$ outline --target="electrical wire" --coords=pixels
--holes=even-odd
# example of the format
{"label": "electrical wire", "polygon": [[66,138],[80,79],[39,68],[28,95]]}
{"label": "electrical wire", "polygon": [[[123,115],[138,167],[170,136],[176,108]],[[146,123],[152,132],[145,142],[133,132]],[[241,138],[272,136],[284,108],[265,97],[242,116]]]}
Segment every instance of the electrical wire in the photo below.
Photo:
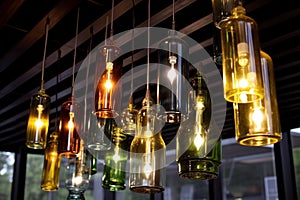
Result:
{"label": "electrical wire", "polygon": [[41,86],[42,91],[44,88],[44,74],[45,68],[46,52],[48,40],[48,35],[50,20],[49,18],[46,19],[45,32],[45,38],[44,51],[43,55],[42,68]]}
{"label": "electrical wire", "polygon": [[77,15],[76,30],[75,42],[74,51],[73,65],[72,78],[72,97],[74,97],[74,90],[75,74],[76,58],[77,45],[78,39],[78,31],[79,17],[80,9],[78,6]]}

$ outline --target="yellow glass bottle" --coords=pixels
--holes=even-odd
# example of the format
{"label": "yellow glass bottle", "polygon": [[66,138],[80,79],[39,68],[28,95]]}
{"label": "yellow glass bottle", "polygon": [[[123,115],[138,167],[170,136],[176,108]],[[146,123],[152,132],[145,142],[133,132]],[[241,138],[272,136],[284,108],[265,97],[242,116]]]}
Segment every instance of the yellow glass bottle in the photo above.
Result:
{"label": "yellow glass bottle", "polygon": [[279,112],[278,109],[276,94],[275,82],[273,65],[271,57],[267,54],[261,50],[261,58],[262,70],[264,86],[264,99],[256,101],[252,103],[240,104],[234,103],[235,130],[236,134],[236,139],[239,144],[247,146],[263,146],[276,143],[276,142],[280,141],[282,137],[281,133]]}
{"label": "yellow glass bottle", "polygon": [[27,128],[26,135],[26,145],[28,148],[37,149],[44,149],[46,148],[48,132],[49,123],[50,103],[50,98],[51,97],[46,94],[44,89],[41,89],[35,94],[31,97],[30,111]]}
{"label": "yellow glass bottle", "polygon": [[59,185],[59,181],[60,169],[61,158],[58,153],[58,142],[59,132],[55,131],[50,134],[50,139],[45,150],[44,157],[44,161],[42,175],[41,185],[41,189],[45,191],[54,191],[58,190]]}
{"label": "yellow glass bottle", "polygon": [[143,101],[143,108],[139,111],[137,119],[137,132],[131,144],[130,149],[130,176],[129,180],[130,190],[134,192],[141,193],[153,193],[162,192],[165,187],[165,164],[166,148],[163,138],[162,140],[161,132],[155,129],[159,126],[160,120],[156,117],[156,113],[152,107],[151,108],[152,102],[148,89],[146,95]]}
{"label": "yellow glass bottle", "polygon": [[222,55],[224,94],[225,99],[230,102],[241,103],[246,103],[255,101],[263,98],[264,94],[263,84],[261,71],[260,50],[258,30],[257,23],[251,18],[246,15],[246,9],[239,5],[232,9],[232,15],[225,22],[221,24],[221,33]]}

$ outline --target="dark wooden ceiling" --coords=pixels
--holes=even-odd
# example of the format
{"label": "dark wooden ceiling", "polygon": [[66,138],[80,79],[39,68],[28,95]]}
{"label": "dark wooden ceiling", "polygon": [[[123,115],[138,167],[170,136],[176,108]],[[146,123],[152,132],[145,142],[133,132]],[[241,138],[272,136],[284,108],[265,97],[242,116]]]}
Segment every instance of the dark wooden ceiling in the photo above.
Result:
{"label": "dark wooden ceiling", "polygon": [[[50,19],[45,76],[45,83],[46,93],[51,96],[50,132],[54,129],[55,113],[55,108],[60,106],[71,94],[72,72],[77,11],[80,6],[80,13],[77,57],[78,64],[86,57],[89,44],[91,26],[93,30],[93,40],[94,46],[104,40],[105,33],[106,17],[110,16],[111,1],[101,0],[0,0],[0,6],[0,103],[0,150],[14,151],[25,145],[26,128],[28,119],[30,98],[40,88],[41,70],[45,37],[45,28],[46,18]],[[286,130],[300,126],[300,38],[300,0],[288,0],[284,1],[274,0],[254,0],[250,1],[244,0],[248,15],[257,21],[259,28],[261,48],[273,58],[275,73],[278,99],[282,129]],[[176,0],[175,5],[176,30],[188,35],[202,45],[212,57],[213,55],[213,30],[211,0]],[[135,17],[135,27],[147,27],[147,0],[116,0],[114,12],[114,34],[131,29],[133,25],[133,12]],[[151,0],[151,26],[171,28],[172,10],[172,0]],[[232,108],[231,104],[227,103],[227,112],[225,124],[222,133],[223,137],[234,137],[234,129]],[[58,48],[61,52],[61,60],[58,68]],[[58,74],[60,82],[56,88],[56,78]],[[135,62],[143,57],[136,55]],[[130,64],[125,58],[124,67]],[[55,93],[59,94],[56,102]]]}

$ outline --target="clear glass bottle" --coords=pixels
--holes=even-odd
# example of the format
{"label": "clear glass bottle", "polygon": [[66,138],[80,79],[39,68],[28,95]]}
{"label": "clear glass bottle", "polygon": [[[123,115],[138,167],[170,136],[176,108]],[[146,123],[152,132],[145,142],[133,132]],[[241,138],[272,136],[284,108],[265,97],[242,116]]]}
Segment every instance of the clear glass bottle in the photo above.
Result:
{"label": "clear glass bottle", "polygon": [[264,87],[264,99],[256,101],[252,103],[242,104],[234,103],[234,109],[235,127],[236,139],[239,144],[247,146],[263,146],[276,143],[280,141],[282,137],[281,133],[280,120],[276,95],[276,91],[274,74],[273,63],[271,57],[267,54],[261,50],[261,59]]}
{"label": "clear glass bottle", "polygon": [[246,15],[246,9],[239,5],[232,9],[232,14],[221,26],[222,59],[223,74],[224,94],[225,99],[230,102],[241,103],[247,103],[262,99],[264,95],[263,83],[261,70],[260,49],[258,30],[257,23],[251,18]]}
{"label": "clear glass bottle", "polygon": [[80,146],[80,138],[78,134],[79,127],[79,123],[75,123],[75,113],[78,114],[78,107],[79,105],[75,98],[72,97],[62,104],[60,114],[60,122],[59,129],[60,133],[59,140],[59,144],[58,149],[60,156],[68,158],[75,157],[78,152],[79,154]]}
{"label": "clear glass bottle", "polygon": [[192,92],[192,96],[194,109],[190,114],[188,119],[180,125],[178,132],[176,136],[176,160],[179,168],[179,176],[184,178],[193,179],[212,179],[217,177],[219,173],[218,168],[221,162],[221,138],[218,139],[216,143],[211,147],[210,141],[208,135],[214,130],[210,128],[211,114],[211,104],[209,95],[208,90],[205,84],[204,80],[200,74],[198,73],[194,79],[193,84],[194,91]]}
{"label": "clear glass bottle", "polygon": [[30,110],[26,134],[26,145],[28,148],[37,149],[44,149],[46,148],[48,132],[49,123],[50,103],[50,98],[51,97],[46,94],[44,89],[41,89],[35,94],[31,97]]}
{"label": "clear glass bottle", "polygon": [[165,175],[166,153],[166,146],[162,138],[161,133],[158,129],[162,120],[161,120],[156,117],[156,113],[151,105],[152,105],[152,101],[149,90],[147,90],[146,95],[143,101],[143,107],[139,111],[137,119],[137,132],[131,144],[130,149],[130,175],[129,182],[131,191],[139,193],[155,193],[164,191],[166,174]]}
{"label": "clear glass bottle", "polygon": [[187,115],[188,111],[188,103],[186,99],[186,92],[185,83],[189,78],[189,65],[187,61],[189,57],[189,52],[188,45],[185,41],[180,38],[175,30],[170,30],[168,37],[159,42],[158,59],[159,65],[158,70],[158,74],[159,94],[157,99],[161,106],[163,106],[165,110],[165,123],[179,123],[185,119]]}
{"label": "clear glass bottle", "polygon": [[54,191],[58,190],[59,185],[59,181],[60,169],[61,158],[58,153],[58,142],[59,132],[55,131],[50,134],[50,139],[45,150],[43,167],[41,183],[41,189],[47,191]]}
{"label": "clear glass bottle", "polygon": [[67,158],[67,165],[65,169],[66,170],[65,177],[66,175],[65,182],[65,186],[69,193],[67,197],[67,200],[85,200],[84,193],[88,188],[91,175],[90,172],[91,172],[90,168],[91,160],[91,154],[84,147],[83,141],[81,141],[80,152],[79,152],[77,157],[73,158]]}
{"label": "clear glass bottle", "polygon": [[94,153],[104,150],[109,150],[111,147],[111,139],[113,128],[114,119],[112,118],[97,118],[97,116],[92,113],[90,115],[88,124],[87,143],[88,148],[96,152]]}

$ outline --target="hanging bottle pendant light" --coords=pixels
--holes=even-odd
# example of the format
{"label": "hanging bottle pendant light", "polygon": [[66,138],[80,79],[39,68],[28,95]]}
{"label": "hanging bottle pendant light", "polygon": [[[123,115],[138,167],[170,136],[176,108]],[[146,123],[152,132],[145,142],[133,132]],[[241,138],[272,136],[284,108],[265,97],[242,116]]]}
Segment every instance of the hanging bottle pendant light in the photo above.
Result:
{"label": "hanging bottle pendant light", "polygon": [[181,118],[185,119],[187,117],[188,109],[186,98],[185,98],[187,94],[183,92],[187,91],[184,87],[184,81],[189,79],[189,69],[188,62],[185,60],[188,59],[189,53],[188,45],[181,39],[180,39],[175,30],[175,5],[173,0],[173,14],[172,29],[169,33],[169,36],[161,41],[160,40],[158,54],[159,64],[158,75],[159,91],[158,102],[164,107],[165,111],[165,122],[170,123],[181,123]]}
{"label": "hanging bottle pendant light", "polygon": [[65,186],[69,193],[67,197],[67,200],[85,200],[84,193],[88,188],[90,179],[91,177],[91,162],[92,156],[89,152],[84,146],[84,142],[82,139],[80,146],[80,150],[77,157],[73,158],[67,158],[67,165],[65,168]]}
{"label": "hanging bottle pendant light", "polygon": [[236,139],[239,144],[247,146],[263,146],[273,144],[278,142],[282,139],[281,132],[280,123],[276,93],[274,74],[273,63],[271,57],[267,54],[261,50],[261,60],[263,77],[264,87],[264,99],[256,101],[252,103],[242,104],[234,103],[234,111],[235,125]]}
{"label": "hanging bottle pendant light", "polygon": [[46,52],[48,37],[49,23],[49,19],[47,19],[46,24],[46,31],[44,52],[42,64],[42,70],[41,87],[39,91],[31,97],[29,116],[27,127],[26,136],[26,147],[34,149],[44,149],[46,148],[48,132],[49,123],[50,105],[50,97],[45,93],[44,84],[44,70],[45,66]]}
{"label": "hanging bottle pendant light", "polygon": [[78,7],[77,17],[76,34],[74,52],[73,72],[72,75],[72,95],[67,101],[63,103],[61,107],[60,118],[60,123],[59,127],[60,133],[59,139],[60,137],[59,146],[59,152],[60,156],[68,158],[76,157],[76,154],[79,152],[80,148],[80,138],[78,133],[79,127],[79,123],[75,123],[75,114],[79,114],[79,104],[75,98],[74,95],[74,86],[76,58],[76,54],[78,34],[78,26],[80,9]]}
{"label": "hanging bottle pendant light", "polygon": [[[122,61],[118,58],[120,51],[119,47],[115,43],[113,36],[113,29],[114,7],[114,0],[112,0],[111,26],[110,35],[109,40],[105,35],[105,45],[99,48],[99,55],[97,63],[98,65],[96,69],[96,77],[100,78],[96,81],[95,104],[95,115],[99,118],[115,118],[117,115],[113,109],[113,99],[112,99],[114,88],[115,90],[115,85],[121,76]],[[102,71],[103,67],[106,70],[100,75],[98,71]]]}
{"label": "hanging bottle pendant light", "polygon": [[58,153],[58,142],[59,132],[55,131],[57,132],[52,132],[50,135],[50,139],[47,145],[44,155],[44,159],[41,184],[41,189],[45,191],[54,191],[58,190],[59,185],[59,181],[60,169],[61,158]]}
{"label": "hanging bottle pendant light", "polygon": [[147,64],[147,87],[145,97],[142,103],[142,107],[139,111],[137,117],[137,130],[133,140],[130,147],[130,166],[129,187],[131,191],[139,193],[156,193],[164,191],[165,185],[165,180],[166,150],[166,146],[163,139],[161,135],[160,128],[162,123],[161,119],[157,117],[157,111],[153,107],[153,101],[151,97],[149,86],[150,56],[150,0],[148,0],[148,35]]}
{"label": "hanging bottle pendant light", "polygon": [[264,93],[261,69],[260,53],[260,49],[257,23],[251,18],[246,15],[246,10],[240,5],[238,5],[232,9],[232,14],[221,26],[222,55],[223,69],[224,96],[227,101],[238,103],[246,103],[255,101],[263,98]]}
{"label": "hanging bottle pendant light", "polygon": [[156,116],[156,112],[152,106],[153,102],[150,96],[149,90],[147,90],[146,95],[143,101],[143,107],[139,111],[137,118],[137,131],[135,136],[131,144],[130,149],[130,181],[129,179],[130,188],[133,192],[144,193],[152,193],[163,192],[165,185],[165,164],[166,148],[163,138],[162,140],[161,132],[156,131],[156,127],[159,127],[160,120]]}
{"label": "hanging bottle pendant light", "polygon": [[105,153],[104,163],[104,167],[102,181],[102,187],[105,189],[112,191],[117,191],[124,190],[126,187],[126,183],[125,185],[126,179],[126,167],[128,156],[126,136],[125,134],[120,127],[117,126],[117,123],[114,123],[113,134],[112,138],[113,148],[109,150]]}
{"label": "hanging bottle pendant light", "polygon": [[[59,156],[58,147],[59,138],[58,121],[58,111],[56,106],[55,128],[54,130],[50,135],[50,139],[47,143],[46,148],[44,154],[44,159],[42,175],[41,184],[41,189],[45,191],[54,191],[58,190],[59,185],[60,167],[61,161],[61,157]],[[58,54],[58,67],[60,64],[61,52],[59,49]],[[57,74],[56,83],[57,85],[58,83],[58,76]],[[57,100],[57,91],[55,97],[56,102]],[[57,86],[56,84],[56,88],[57,90]]]}
{"label": "hanging bottle pendant light", "polygon": [[208,150],[209,140],[208,136],[213,130],[209,128],[211,117],[211,104],[209,94],[203,78],[198,72],[193,82],[192,100],[193,102],[193,110],[190,114],[188,119],[181,124],[178,130],[176,137],[176,160],[178,164],[179,174],[180,177],[191,179],[210,179],[218,177],[218,167],[221,162],[221,139],[219,138],[216,143],[211,150]]}
{"label": "hanging bottle pendant light", "polygon": [[134,44],[134,40],[135,34],[134,36],[135,24],[135,15],[134,11],[135,5],[134,1],[132,1],[133,5],[132,6],[132,18],[133,24],[132,35],[132,39],[131,37],[132,42],[131,67],[131,80],[130,95],[128,105],[122,112],[121,117],[121,127],[125,134],[129,135],[134,136],[136,131],[136,123],[138,111],[139,110],[135,109],[135,108],[133,100],[133,81],[134,77],[133,77],[134,57],[134,51],[135,47]]}

